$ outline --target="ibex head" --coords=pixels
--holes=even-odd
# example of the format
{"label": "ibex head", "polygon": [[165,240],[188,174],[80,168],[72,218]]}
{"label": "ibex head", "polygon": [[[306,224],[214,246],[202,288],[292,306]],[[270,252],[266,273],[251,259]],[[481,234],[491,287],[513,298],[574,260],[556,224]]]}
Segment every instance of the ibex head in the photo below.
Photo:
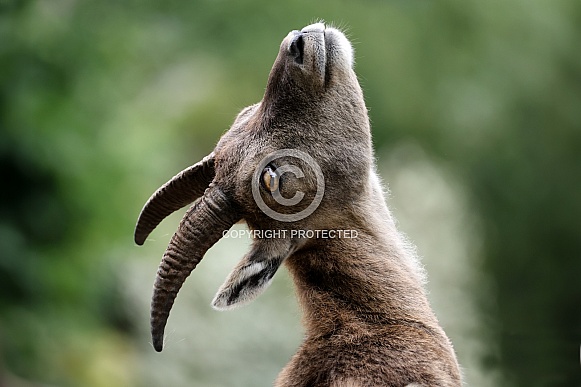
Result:
{"label": "ibex head", "polygon": [[[175,298],[186,278],[213,244],[217,242],[232,225],[243,219],[253,230],[297,230],[330,228],[349,223],[350,206],[357,202],[365,189],[372,164],[371,142],[367,113],[360,88],[353,68],[352,46],[340,31],[318,23],[289,33],[283,41],[269,77],[264,97],[261,102],[244,109],[210,155],[178,174],[153,194],[142,210],[135,231],[135,243],[142,245],[149,234],[167,215],[199,198],[188,210],[171,240],[157,272],[151,309],[151,326],[154,349],[162,351],[164,329]],[[252,299],[267,287],[281,263],[288,257],[313,243],[300,235],[292,237],[290,232],[277,238],[256,238],[251,250],[235,268],[217,294],[213,302],[215,309],[226,309]]]}

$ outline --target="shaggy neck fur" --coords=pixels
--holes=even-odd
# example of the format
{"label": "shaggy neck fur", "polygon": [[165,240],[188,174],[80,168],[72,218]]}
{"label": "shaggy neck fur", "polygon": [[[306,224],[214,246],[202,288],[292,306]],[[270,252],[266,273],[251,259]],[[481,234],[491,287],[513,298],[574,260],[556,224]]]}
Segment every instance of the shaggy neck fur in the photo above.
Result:
{"label": "shaggy neck fur", "polygon": [[[295,284],[306,330],[305,339],[298,351],[278,377],[275,386],[384,386],[388,379],[394,386],[404,386],[416,382],[423,386],[459,386],[460,376],[451,345],[430,308],[423,288],[424,276],[420,265],[402,235],[398,233],[385,203],[382,191],[375,173],[371,170],[369,186],[360,202],[346,208],[343,213],[344,221],[337,226],[358,231],[357,238],[319,240],[312,246],[292,255],[286,262]],[[359,384],[353,375],[364,375],[365,384]],[[321,371],[330,369],[336,372]]]}
{"label": "shaggy neck fur", "polygon": [[[361,213],[361,205],[347,208],[344,224],[335,225],[335,229],[355,230],[358,235],[354,238],[319,239],[312,245],[289,257],[287,266],[293,276],[301,306],[305,314],[305,322],[308,337],[318,337],[327,335],[339,329],[365,329],[366,325],[408,323],[437,328],[437,322],[430,308],[422,285],[423,277],[419,264],[415,259],[413,252],[408,249],[402,236],[397,232],[385,205],[375,207],[373,211]],[[378,187],[374,187],[369,195],[376,196]],[[382,197],[376,198],[372,201],[383,201]],[[355,213],[347,215],[351,208]],[[361,203],[370,203],[367,198]]]}

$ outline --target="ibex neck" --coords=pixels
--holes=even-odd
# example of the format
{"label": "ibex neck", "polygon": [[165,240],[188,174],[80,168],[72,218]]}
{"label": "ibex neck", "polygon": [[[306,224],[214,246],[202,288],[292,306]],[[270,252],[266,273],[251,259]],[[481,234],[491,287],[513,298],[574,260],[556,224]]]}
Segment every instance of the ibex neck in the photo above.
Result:
{"label": "ibex neck", "polygon": [[362,328],[366,331],[377,324],[414,323],[431,327],[437,327],[437,322],[429,306],[421,283],[410,271],[400,254],[405,254],[396,243],[389,246],[364,230],[360,230],[356,239],[349,240],[341,239],[328,240],[311,249],[297,253],[288,259],[287,264],[295,282],[298,298],[304,313],[304,318],[308,337],[324,336],[342,328],[353,331],[356,335]]}

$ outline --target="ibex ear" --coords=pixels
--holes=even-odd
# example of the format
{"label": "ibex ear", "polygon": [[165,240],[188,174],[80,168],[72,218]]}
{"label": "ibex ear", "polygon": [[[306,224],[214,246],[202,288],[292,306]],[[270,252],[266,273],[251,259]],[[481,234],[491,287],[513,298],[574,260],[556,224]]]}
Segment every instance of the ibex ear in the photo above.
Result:
{"label": "ibex ear", "polygon": [[253,300],[265,290],[270,284],[274,275],[284,260],[294,252],[294,248],[289,240],[281,239],[256,239],[252,249],[239,263],[233,270],[218,291],[212,302],[212,306],[218,310],[228,310],[248,303]]}

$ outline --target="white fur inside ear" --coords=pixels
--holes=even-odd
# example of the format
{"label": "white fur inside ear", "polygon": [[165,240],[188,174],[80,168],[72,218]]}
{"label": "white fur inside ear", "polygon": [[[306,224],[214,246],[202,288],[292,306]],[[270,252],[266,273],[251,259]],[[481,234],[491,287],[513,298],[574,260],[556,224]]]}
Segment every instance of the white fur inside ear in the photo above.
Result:
{"label": "white fur inside ear", "polygon": [[253,262],[249,264],[247,263],[235,268],[218,291],[212,302],[212,307],[219,311],[229,310],[248,303],[254,299],[265,290],[270,284],[274,275],[280,264],[279,262],[273,264],[266,260],[263,261]]}

